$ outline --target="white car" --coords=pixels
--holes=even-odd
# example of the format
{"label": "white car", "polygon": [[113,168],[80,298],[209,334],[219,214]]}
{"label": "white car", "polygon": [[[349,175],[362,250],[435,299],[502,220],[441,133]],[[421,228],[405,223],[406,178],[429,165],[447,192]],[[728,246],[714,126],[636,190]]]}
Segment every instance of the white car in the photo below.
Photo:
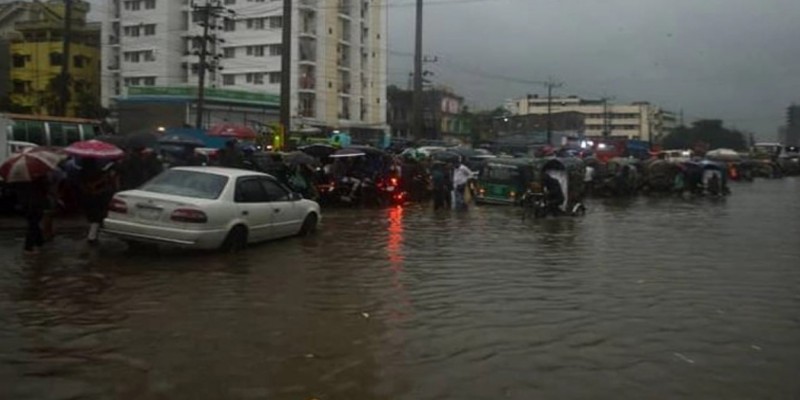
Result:
{"label": "white car", "polygon": [[110,203],[108,217],[104,220],[103,232],[130,242],[145,242],[203,249],[238,250],[252,243],[289,236],[313,233],[321,218],[320,207],[316,202],[303,199],[298,193],[293,193],[270,175],[246,170],[211,167],[180,167],[165,171],[138,189],[117,193]]}

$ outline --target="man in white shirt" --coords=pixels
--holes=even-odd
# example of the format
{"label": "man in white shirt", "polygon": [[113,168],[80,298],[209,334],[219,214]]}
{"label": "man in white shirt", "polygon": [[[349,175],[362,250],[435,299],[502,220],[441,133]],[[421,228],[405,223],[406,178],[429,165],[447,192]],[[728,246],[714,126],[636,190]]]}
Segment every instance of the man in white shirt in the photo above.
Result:
{"label": "man in white shirt", "polygon": [[467,206],[465,202],[465,194],[466,186],[474,173],[465,165],[459,161],[458,167],[454,169],[453,175],[454,197],[455,198],[454,207],[457,210],[466,210]]}

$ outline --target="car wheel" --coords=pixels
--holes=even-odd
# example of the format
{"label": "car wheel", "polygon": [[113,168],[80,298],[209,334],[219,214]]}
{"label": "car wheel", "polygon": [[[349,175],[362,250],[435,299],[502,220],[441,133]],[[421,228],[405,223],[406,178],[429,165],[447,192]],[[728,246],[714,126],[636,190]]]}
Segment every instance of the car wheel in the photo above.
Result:
{"label": "car wheel", "polygon": [[248,234],[247,230],[243,225],[238,225],[233,227],[222,244],[221,250],[227,252],[237,252],[242,250],[247,247]]}
{"label": "car wheel", "polygon": [[301,229],[299,233],[300,236],[308,236],[314,233],[317,227],[318,219],[315,213],[310,213],[305,219],[302,225]]}

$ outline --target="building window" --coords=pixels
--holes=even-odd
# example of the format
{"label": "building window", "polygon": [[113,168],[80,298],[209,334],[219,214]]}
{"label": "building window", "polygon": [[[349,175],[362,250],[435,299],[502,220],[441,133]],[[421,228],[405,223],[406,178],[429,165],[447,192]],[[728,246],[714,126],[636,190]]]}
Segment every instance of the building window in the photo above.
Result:
{"label": "building window", "polygon": [[236,48],[234,47],[228,47],[223,49],[223,57],[228,59],[235,58],[236,50]]}
{"label": "building window", "polygon": [[279,84],[281,81],[281,73],[279,72],[270,72],[269,75],[269,83],[272,84]]}
{"label": "building window", "polygon": [[156,7],[156,0],[144,0],[146,10],[147,9],[155,9]]}
{"label": "building window", "polygon": [[145,62],[154,62],[155,60],[155,58],[154,51],[150,50],[147,50],[142,52],[143,57]]}
{"label": "building window", "polygon": [[156,80],[156,78],[154,77],[147,77],[143,78],[143,85],[146,86],[155,86]]}
{"label": "building window", "polygon": [[147,24],[149,25],[144,25],[144,35],[147,36],[152,36],[156,34],[156,25],[154,24]]}
{"label": "building window", "polygon": [[13,60],[13,67],[16,68],[24,68],[26,64],[27,61],[30,61],[30,56],[28,55],[15,54],[12,56]]}
{"label": "building window", "polygon": [[223,27],[224,31],[228,32],[232,32],[236,30],[236,22],[234,19],[226,18],[223,23]]}
{"label": "building window", "polygon": [[264,50],[264,46],[247,46],[246,49],[246,54],[249,56],[261,57],[265,54]]}
{"label": "building window", "polygon": [[270,56],[280,56],[282,53],[282,48],[280,44],[272,44],[274,45],[269,45],[269,52]]}
{"label": "building window", "polygon": [[140,34],[140,27],[138,26],[127,26],[123,28],[123,32],[124,36],[131,37],[138,37]]}
{"label": "building window", "polygon": [[264,18],[250,18],[246,20],[246,23],[247,29],[260,30],[264,29],[265,23]]}
{"label": "building window", "polygon": [[225,0],[224,3],[226,5],[233,5],[237,2],[234,0]]}
{"label": "building window", "polygon": [[282,16],[272,16],[274,17],[269,17],[269,27],[273,29],[283,28],[283,21]]}
{"label": "building window", "polygon": [[264,77],[262,73],[247,73],[246,76],[246,81],[247,83],[256,84],[263,84],[264,82]]}
{"label": "building window", "polygon": [[223,76],[223,85],[229,86],[231,85],[235,85],[236,83],[236,76],[232,74],[226,74],[224,75]]}
{"label": "building window", "polygon": [[78,55],[73,57],[73,64],[74,68],[83,68],[84,66],[84,61],[88,62],[89,60],[82,56]]}
{"label": "building window", "polygon": [[15,80],[13,82],[13,87],[12,89],[14,93],[19,94],[24,94],[28,92],[30,88],[31,84],[31,82],[29,81]]}
{"label": "building window", "polygon": [[126,10],[135,11],[140,10],[141,5],[141,1],[139,0],[134,0],[130,1],[125,1],[124,4],[124,9]]}
{"label": "building window", "polygon": [[53,66],[61,66],[62,64],[62,54],[57,52],[54,52],[50,53],[50,65]]}

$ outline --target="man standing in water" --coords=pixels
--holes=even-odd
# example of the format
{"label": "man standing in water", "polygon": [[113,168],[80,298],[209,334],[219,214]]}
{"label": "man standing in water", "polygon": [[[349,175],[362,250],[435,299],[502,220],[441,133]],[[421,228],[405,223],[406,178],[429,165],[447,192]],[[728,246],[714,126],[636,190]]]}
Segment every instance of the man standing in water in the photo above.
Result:
{"label": "man standing in water", "polygon": [[465,191],[470,178],[473,176],[473,172],[459,159],[458,166],[454,169],[453,176],[453,182],[455,199],[454,206],[455,210],[467,210],[467,205],[465,201]]}

